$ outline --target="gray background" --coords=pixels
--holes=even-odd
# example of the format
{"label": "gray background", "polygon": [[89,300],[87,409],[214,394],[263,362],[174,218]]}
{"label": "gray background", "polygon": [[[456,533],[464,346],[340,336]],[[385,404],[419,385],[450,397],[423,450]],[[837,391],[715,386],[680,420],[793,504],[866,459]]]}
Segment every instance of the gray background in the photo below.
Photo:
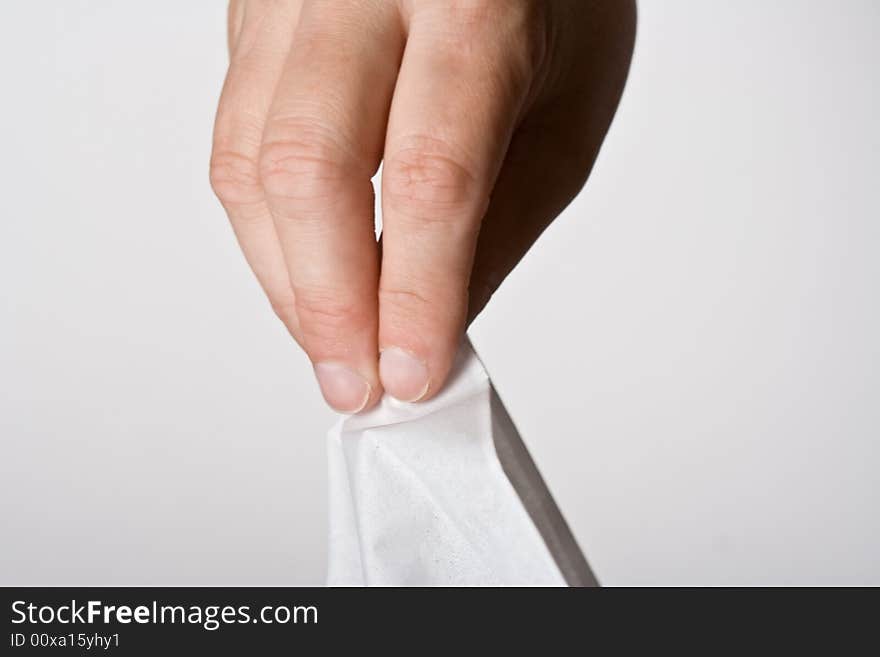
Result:
{"label": "gray background", "polygon": [[[880,584],[880,411],[878,279],[880,135],[878,80],[880,5],[873,2],[721,2],[642,1],[638,41],[629,87],[589,185],[510,278],[472,332],[473,340],[599,577],[605,584]],[[0,584],[320,584],[324,578],[326,521],[324,433],[334,418],[322,405],[307,362],[268,310],[206,181],[212,117],[225,66],[224,5],[220,2],[90,2],[16,2],[0,27],[2,221],[0,225]]]}

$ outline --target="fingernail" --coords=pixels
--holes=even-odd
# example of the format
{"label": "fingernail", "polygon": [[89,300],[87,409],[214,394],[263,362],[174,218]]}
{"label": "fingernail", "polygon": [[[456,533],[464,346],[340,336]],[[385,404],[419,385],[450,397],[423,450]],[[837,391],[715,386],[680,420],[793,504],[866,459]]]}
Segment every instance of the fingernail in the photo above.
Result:
{"label": "fingernail", "polygon": [[336,410],[343,413],[356,413],[364,408],[370,396],[371,388],[368,382],[361,376],[351,369],[341,364],[332,362],[315,363],[314,371],[324,397],[328,404]]}
{"label": "fingernail", "polygon": [[429,385],[429,374],[426,364],[411,354],[397,347],[385,348],[381,353],[379,361],[379,372],[383,387],[390,395],[401,401],[414,402],[423,398],[428,391]]}

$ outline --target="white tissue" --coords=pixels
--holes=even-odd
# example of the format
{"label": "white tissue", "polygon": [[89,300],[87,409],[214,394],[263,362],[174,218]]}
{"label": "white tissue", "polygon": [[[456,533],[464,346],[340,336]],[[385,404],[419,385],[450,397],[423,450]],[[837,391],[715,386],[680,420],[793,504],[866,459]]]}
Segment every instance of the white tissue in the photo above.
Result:
{"label": "white tissue", "polygon": [[[342,418],[328,433],[330,520],[328,586],[544,585],[595,584],[593,577],[493,389],[488,375],[467,341],[463,342],[449,381],[437,397],[419,404],[404,404],[387,397],[371,412]],[[503,465],[498,452],[508,456]],[[511,482],[515,475],[520,485]]]}

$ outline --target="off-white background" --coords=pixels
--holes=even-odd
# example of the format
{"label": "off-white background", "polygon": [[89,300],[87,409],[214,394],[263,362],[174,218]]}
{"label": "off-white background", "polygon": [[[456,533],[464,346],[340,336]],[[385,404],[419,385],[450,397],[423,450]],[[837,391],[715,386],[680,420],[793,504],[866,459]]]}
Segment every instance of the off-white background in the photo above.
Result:
{"label": "off-white background", "polygon": [[[643,1],[631,82],[588,187],[507,282],[471,335],[601,581],[607,584],[880,584],[880,319],[877,284],[880,273],[880,78],[878,74],[880,11],[875,2]],[[307,362],[277,323],[247,269],[206,180],[212,116],[225,65],[223,3],[74,1],[8,3],[0,31],[0,188],[0,551],[0,584],[320,584],[324,578],[326,521],[324,433],[334,418],[322,405]]]}

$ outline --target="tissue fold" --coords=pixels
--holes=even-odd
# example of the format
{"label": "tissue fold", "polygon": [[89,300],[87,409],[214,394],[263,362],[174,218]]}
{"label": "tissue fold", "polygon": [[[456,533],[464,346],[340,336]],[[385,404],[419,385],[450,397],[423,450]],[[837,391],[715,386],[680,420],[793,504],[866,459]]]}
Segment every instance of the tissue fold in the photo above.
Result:
{"label": "tissue fold", "polygon": [[329,493],[329,531],[328,586],[409,586],[596,585],[596,581],[469,342],[463,342],[448,382],[435,398],[419,404],[400,403],[386,396],[376,408],[364,414],[344,417],[328,433]]}

